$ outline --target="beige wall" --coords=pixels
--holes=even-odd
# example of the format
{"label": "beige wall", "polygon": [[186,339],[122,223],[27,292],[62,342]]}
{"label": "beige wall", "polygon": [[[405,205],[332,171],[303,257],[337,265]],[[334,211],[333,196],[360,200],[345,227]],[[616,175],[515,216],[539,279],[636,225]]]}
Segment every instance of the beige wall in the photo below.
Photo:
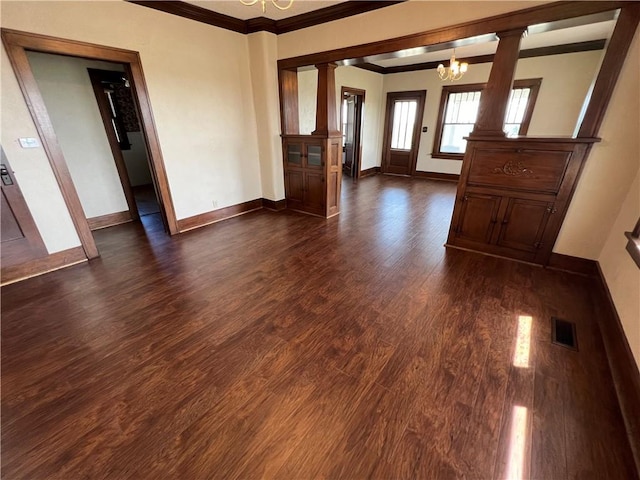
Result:
{"label": "beige wall", "polygon": [[132,147],[128,150],[122,150],[123,159],[126,166],[128,177],[132,186],[136,186],[152,184],[152,179],[149,167],[145,143],[142,132],[127,132],[127,137]]}
{"label": "beige wall", "polygon": [[599,143],[595,144],[585,166],[554,249],[555,252],[591,259],[598,259],[615,221],[616,214],[623,202],[640,166],[640,39],[637,31],[632,46],[628,54],[598,136],[603,140]]}
{"label": "beige wall", "polygon": [[[219,208],[262,197],[255,108],[253,101],[248,44],[246,36],[125,2],[79,2],[49,1],[45,2],[2,2],[2,27],[49,35],[138,51],[142,62],[176,213],[178,219],[213,210],[213,201]],[[29,130],[29,124],[16,125],[16,133]],[[3,114],[10,117],[14,112],[3,107]]]}
{"label": "beige wall", "polygon": [[[337,122],[340,123],[340,100],[341,90],[343,86],[365,90],[365,102],[362,129],[362,158],[361,171],[380,165],[382,134],[381,118],[384,122],[383,75],[350,66],[339,66],[335,71],[337,114]],[[298,103],[300,134],[310,134],[315,128],[315,123],[317,87],[317,70],[315,68],[298,72]],[[340,131],[340,124],[335,127]]]}
{"label": "beige wall", "polygon": [[299,133],[303,135],[311,134],[315,127],[317,89],[317,70],[313,68],[298,72],[298,100],[299,122]]}
{"label": "beige wall", "polygon": [[[518,62],[515,79],[543,78],[528,134],[533,136],[556,135],[572,136],[585,97],[596,72],[602,51],[592,51],[523,59]],[[384,98],[388,92],[427,89],[427,96],[422,126],[428,127],[427,133],[421,134],[418,154],[417,171],[424,171],[459,174],[461,169],[462,161],[432,158],[432,152],[442,89],[446,83],[440,80],[435,70],[419,71],[384,75]],[[467,74],[455,85],[475,83],[483,83],[488,80],[491,67],[490,63],[470,65]],[[567,73],[558,75],[559,70]]]}
{"label": "beige wall", "polygon": [[640,367],[640,270],[626,250],[627,239],[624,235],[624,231],[631,231],[640,217],[640,171],[638,173],[615,220],[598,260],[606,280],[634,356],[637,363]]}
{"label": "beige wall", "polygon": [[17,81],[4,48],[2,48],[0,69],[1,79],[0,101],[2,113],[0,135],[2,146],[15,173],[16,178],[49,253],[53,253],[75,247],[80,246],[80,241],[48,160],[43,148],[22,149],[17,141],[18,137],[31,137],[38,138],[38,134],[25,103]]}
{"label": "beige wall", "polygon": [[384,120],[384,113],[385,105],[383,97],[383,75],[350,66],[341,66],[336,69],[336,94],[338,105],[338,122],[340,122],[340,95],[342,86],[365,90],[365,100],[362,127],[362,156],[361,171],[380,165],[382,138],[382,127],[380,122]]}
{"label": "beige wall", "polygon": [[282,157],[282,149],[279,107],[277,61],[277,40],[275,35],[267,32],[258,32],[248,36],[253,93],[256,115],[261,179],[262,197],[272,200],[280,200],[285,198],[284,185],[284,175]]}
{"label": "beige wall", "polygon": [[90,218],[128,210],[128,207],[88,73],[87,68],[123,70],[123,66],[65,56],[28,52],[29,61],[40,91],[42,95],[58,141],[63,153],[86,217]]}

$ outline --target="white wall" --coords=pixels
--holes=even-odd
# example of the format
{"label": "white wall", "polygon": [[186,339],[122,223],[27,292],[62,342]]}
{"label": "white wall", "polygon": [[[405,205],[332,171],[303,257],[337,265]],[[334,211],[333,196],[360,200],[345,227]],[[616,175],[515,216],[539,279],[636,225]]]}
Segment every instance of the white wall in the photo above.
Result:
{"label": "white wall", "polygon": [[[2,27],[139,51],[146,80],[177,219],[183,218],[213,210],[214,199],[220,208],[262,197],[255,108],[253,100],[247,36],[125,2],[94,1],[90,2],[47,1],[43,2],[2,2]],[[29,123],[15,125],[17,133],[29,130]],[[5,109],[3,104],[3,116],[14,116],[14,111]],[[12,152],[7,152],[9,159],[13,158]]]}
{"label": "white wall", "polygon": [[[567,54],[521,59],[518,63],[514,79],[543,78],[529,130],[528,135],[533,136],[554,135],[572,136],[585,97],[596,72],[602,52],[598,51]],[[442,90],[442,86],[448,84],[440,80],[435,70],[419,71],[384,75],[383,93],[385,99],[388,92],[427,89],[427,94],[424,117],[422,125],[428,127],[427,133],[421,134],[418,153],[417,170],[424,171],[459,174],[463,161],[432,158],[433,145]],[[463,78],[454,84],[458,85],[487,82],[492,64],[487,63],[471,65]],[[384,129],[383,118],[381,128]],[[557,74],[562,71],[562,75]]]}
{"label": "white wall", "polygon": [[0,97],[2,114],[0,134],[1,142],[27,204],[49,253],[53,253],[75,247],[80,246],[80,241],[48,160],[43,148],[21,149],[18,141],[18,137],[39,137],[28,110],[4,48],[2,48],[0,69],[1,81]]}
{"label": "white wall", "polygon": [[123,70],[122,65],[117,65],[71,57],[33,52],[27,52],[31,68],[43,98],[59,144],[63,153],[86,217],[91,218],[128,210],[128,207],[88,73],[87,68]]}

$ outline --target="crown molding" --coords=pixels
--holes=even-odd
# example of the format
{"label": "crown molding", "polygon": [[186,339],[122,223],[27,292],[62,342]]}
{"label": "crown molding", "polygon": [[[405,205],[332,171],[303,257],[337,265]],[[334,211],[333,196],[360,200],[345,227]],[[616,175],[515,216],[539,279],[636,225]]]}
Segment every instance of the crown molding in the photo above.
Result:
{"label": "crown molding", "polygon": [[[604,50],[606,43],[606,39],[601,39],[597,40],[587,41],[560,45],[521,50],[518,58],[528,58],[571,53],[600,50]],[[389,67],[383,67],[375,64],[367,63],[353,63],[351,65],[362,69],[382,74],[389,74],[427,70],[436,69],[439,64],[444,63],[441,61]],[[463,58],[458,58],[458,60],[466,62],[471,65],[474,64],[489,63],[493,62],[494,54]]]}
{"label": "crown molding", "polygon": [[282,34],[352,16],[401,3],[407,0],[395,0],[391,1],[385,0],[352,0],[313,11],[280,20],[274,20],[264,17],[258,17],[247,20],[243,20],[216,12],[178,0],[125,0],[131,3],[207,24],[244,34],[266,31],[276,34]]}

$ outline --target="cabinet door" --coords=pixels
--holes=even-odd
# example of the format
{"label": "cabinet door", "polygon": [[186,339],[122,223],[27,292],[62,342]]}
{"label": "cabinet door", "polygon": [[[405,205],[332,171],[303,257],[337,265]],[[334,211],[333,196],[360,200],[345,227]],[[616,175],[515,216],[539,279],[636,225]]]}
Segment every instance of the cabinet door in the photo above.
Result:
{"label": "cabinet door", "polygon": [[509,198],[507,206],[501,226],[497,244],[504,247],[530,252],[534,252],[543,246],[540,242],[550,214],[553,207],[552,203],[538,200],[514,198]]}
{"label": "cabinet door", "polygon": [[321,169],[324,167],[323,146],[320,144],[307,143],[306,146],[306,168]]}
{"label": "cabinet door", "polygon": [[301,204],[304,200],[304,179],[303,172],[299,170],[289,170],[285,172],[285,186],[286,192],[285,194],[288,201],[297,202]]}
{"label": "cabinet door", "polygon": [[286,143],[285,160],[285,167],[302,168],[303,164],[304,146],[303,142],[297,142],[288,140]]}
{"label": "cabinet door", "polygon": [[305,209],[307,209],[312,212],[320,214],[324,214],[325,206],[325,189],[324,172],[311,172],[307,171],[305,175],[304,204]]}
{"label": "cabinet door", "polygon": [[476,193],[467,193],[462,202],[461,213],[458,225],[455,231],[457,236],[470,241],[484,243],[490,243],[497,219],[501,198],[502,197]]}

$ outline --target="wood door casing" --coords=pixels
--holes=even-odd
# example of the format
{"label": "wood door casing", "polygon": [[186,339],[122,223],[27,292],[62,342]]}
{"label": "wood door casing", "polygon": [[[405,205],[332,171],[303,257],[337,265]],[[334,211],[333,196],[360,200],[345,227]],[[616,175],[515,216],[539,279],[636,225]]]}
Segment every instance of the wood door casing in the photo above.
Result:
{"label": "wood door casing", "polygon": [[112,123],[113,116],[107,99],[103,82],[112,78],[114,73],[120,76],[124,76],[124,72],[117,72],[88,68],[89,75],[96,100],[113,157],[129,210],[131,218],[136,221],[139,217],[138,211],[123,154]]}
{"label": "wood door casing", "polygon": [[[418,91],[392,92],[387,93],[387,100],[385,118],[385,132],[383,148],[382,171],[383,173],[413,176],[416,171],[416,166],[421,128],[424,112],[426,94],[426,90]],[[394,112],[396,102],[403,101],[416,101],[416,110],[413,128],[411,134],[411,147],[409,150],[392,148],[392,136],[394,121]]]}
{"label": "wood door casing", "polygon": [[26,53],[27,50],[94,59],[123,64],[131,85],[133,98],[136,105],[149,158],[152,178],[157,187],[161,217],[164,225],[171,235],[179,233],[176,216],[154,120],[140,58],[138,52],[60,38],[1,28],[2,39],[24,97],[57,181],[86,255],[90,259],[98,257],[99,253],[71,177],[45,105],[32,72]]}
{"label": "wood door casing", "polygon": [[[366,94],[365,90],[345,86],[341,86],[341,101],[353,99],[353,110],[349,107],[347,114],[353,118],[347,118],[347,131],[345,137],[345,164],[342,171],[356,180],[360,177],[362,160],[362,143],[363,111],[365,102]],[[341,127],[344,119],[342,118],[343,112],[342,108],[340,109],[341,119]],[[348,128],[351,124],[352,128]]]}
{"label": "wood door casing", "polygon": [[6,168],[6,175],[13,184],[7,185],[2,180],[1,187],[1,251],[1,262],[3,268],[18,265],[29,261],[47,256],[49,254],[16,180],[10,165],[2,149],[1,152],[2,163]]}

